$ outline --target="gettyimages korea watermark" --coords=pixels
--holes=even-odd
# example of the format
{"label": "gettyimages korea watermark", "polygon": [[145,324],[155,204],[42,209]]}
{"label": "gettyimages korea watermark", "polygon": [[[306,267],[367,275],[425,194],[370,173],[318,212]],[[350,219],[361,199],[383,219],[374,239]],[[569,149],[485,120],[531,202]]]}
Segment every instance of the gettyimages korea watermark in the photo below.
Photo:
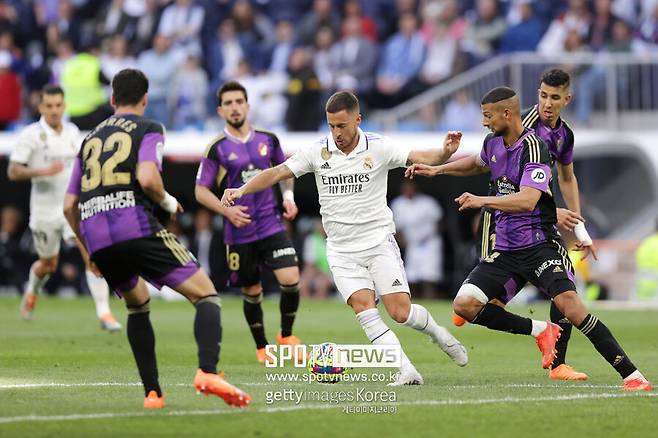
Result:
{"label": "gettyimages korea watermark", "polygon": [[265,367],[270,368],[282,368],[290,364],[297,368],[306,368],[310,359],[322,363],[330,363],[333,367],[352,368],[399,368],[401,364],[401,347],[397,345],[342,344],[332,344],[330,348],[322,348],[327,344],[312,344],[308,345],[302,344],[294,346],[290,345],[278,345],[268,344],[265,348]]}

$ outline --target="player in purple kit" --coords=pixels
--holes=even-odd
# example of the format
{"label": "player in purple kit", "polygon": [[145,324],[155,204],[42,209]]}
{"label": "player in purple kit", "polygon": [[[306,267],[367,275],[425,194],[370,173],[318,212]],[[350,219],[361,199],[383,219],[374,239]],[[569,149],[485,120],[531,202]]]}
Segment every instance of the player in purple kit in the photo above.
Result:
{"label": "player in purple kit", "polygon": [[[559,69],[548,70],[542,77],[538,91],[538,104],[522,112],[521,116],[524,127],[535,130],[536,135],[544,141],[548,148],[558,176],[559,187],[568,208],[557,208],[557,224],[561,230],[575,231],[578,239],[577,250],[587,251],[584,258],[591,253],[596,260],[595,248],[585,228],[580,208],[578,183],[573,167],[573,158],[574,136],[573,131],[561,117],[561,112],[571,99],[569,74]],[[566,363],[566,353],[573,325],[559,311],[553,302],[551,302],[550,319],[562,328],[561,336],[556,345],[557,355],[549,373],[549,378],[561,380],[587,380],[588,376],[584,373],[576,371]],[[486,258],[493,252],[495,245],[495,226],[493,210],[484,208],[480,221],[481,233],[481,257]],[[507,302],[492,300],[496,304],[505,306]],[[495,195],[495,190],[492,185],[490,195]]]}
{"label": "player in purple kit", "polygon": [[542,353],[542,366],[547,369],[555,359],[555,346],[561,330],[555,323],[531,320],[508,312],[503,308],[490,302],[493,298],[503,301],[511,299],[528,280],[553,299],[558,310],[588,338],[597,350],[623,378],[623,388],[630,391],[651,390],[650,383],[633,364],[607,327],[596,317],[588,312],[576,291],[571,263],[557,231],[556,207],[550,189],[552,159],[547,146],[532,130],[524,127],[521,120],[518,96],[511,88],[499,87],[487,93],[482,100],[483,124],[492,131],[485,139],[481,153],[442,166],[412,165],[406,171],[407,176],[419,175],[430,176],[441,174],[464,176],[490,171],[496,196],[476,196],[467,192],[456,198],[460,210],[485,207],[495,210],[496,239],[495,250],[475,267],[464,282],[453,303],[454,312],[471,322],[495,330],[534,336]]}
{"label": "player in purple kit", "polygon": [[[272,189],[244,196],[235,206],[225,207],[211,189],[226,179],[226,188],[240,187],[263,170],[283,163],[285,158],[277,137],[273,133],[252,128],[247,120],[249,107],[246,89],[238,82],[227,82],[218,91],[218,114],[227,122],[224,132],[209,144],[200,165],[195,188],[196,199],[204,206],[224,216],[224,236],[227,247],[227,262],[230,272],[230,280],[233,285],[242,287],[244,314],[256,344],[256,357],[259,362],[265,362],[265,347],[268,343],[265,333],[261,303],[263,296],[259,266],[262,264],[273,270],[281,291],[280,307],[281,317],[281,330],[276,337],[279,344],[297,345],[301,342],[291,331],[299,304],[299,272],[297,255],[292,243],[282,224],[280,211]],[[298,211],[294,198],[292,180],[281,181],[283,198],[284,218],[293,220]]]}
{"label": "player in purple kit", "polygon": [[164,137],[162,124],[142,117],[147,103],[148,80],[140,70],[124,69],[112,79],[112,103],[116,111],[114,115],[102,122],[87,135],[74,166],[64,203],[64,213],[73,230],[90,254],[92,266],[98,269],[112,289],[124,298],[128,310],[127,333],[145,391],[144,408],[156,409],[164,408],[164,398],[159,384],[155,348],[155,338],[149,315],[149,295],[144,279],[157,287],[167,285],[185,296],[196,308],[194,333],[198,348],[199,368],[194,379],[196,391],[215,394],[232,406],[246,406],[250,401],[250,396],[229,384],[217,372],[221,338],[221,329],[219,299],[211,281],[188,250],[159,223],[152,212],[156,204],[172,215],[183,210],[176,199],[164,190],[161,174]]}

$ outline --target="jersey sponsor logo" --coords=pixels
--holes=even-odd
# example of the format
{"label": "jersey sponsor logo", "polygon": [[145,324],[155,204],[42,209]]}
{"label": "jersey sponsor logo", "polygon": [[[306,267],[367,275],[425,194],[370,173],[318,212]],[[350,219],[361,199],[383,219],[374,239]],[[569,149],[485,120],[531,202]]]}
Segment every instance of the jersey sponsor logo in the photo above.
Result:
{"label": "jersey sponsor logo", "polygon": [[251,164],[250,164],[247,169],[246,169],[241,172],[241,176],[243,184],[245,184],[256,176],[262,172],[262,169],[256,168]]}
{"label": "jersey sponsor logo", "polygon": [[328,193],[332,195],[337,194],[344,194],[361,193],[363,190],[363,184],[370,182],[370,174],[362,174],[341,174],[334,176],[321,175],[321,181],[324,186],[327,186]]}
{"label": "jersey sponsor logo", "polygon": [[320,165],[320,169],[330,170],[331,168],[331,167],[328,162],[325,162],[321,167]]}
{"label": "jersey sponsor logo", "polygon": [[292,247],[286,247],[288,248],[283,248],[275,250],[273,250],[272,255],[272,257],[276,259],[277,258],[285,256],[296,256],[296,252],[294,248]]}
{"label": "jersey sponsor logo", "polygon": [[507,176],[500,176],[496,181],[496,188],[498,193],[504,195],[510,194],[518,192],[518,188],[515,184],[511,182]]}
{"label": "jersey sponsor logo", "polygon": [[536,169],[532,171],[531,176],[532,181],[539,183],[541,183],[545,181],[547,177],[547,176],[546,172],[542,169]]}
{"label": "jersey sponsor logo", "polygon": [[327,149],[323,148],[321,151],[321,156],[323,160],[328,161],[332,156],[332,152]]}
{"label": "jersey sponsor logo", "polygon": [[562,273],[563,271],[563,269],[561,267],[557,266],[553,269],[553,273]]}
{"label": "jersey sponsor logo", "polygon": [[238,156],[235,152],[231,152],[228,157],[228,161],[238,160]]}
{"label": "jersey sponsor logo", "polygon": [[552,267],[561,267],[562,265],[562,261],[558,259],[550,259],[552,260],[547,260],[542,263],[535,271],[535,274],[538,278],[547,268]]}
{"label": "jersey sponsor logo", "polygon": [[393,283],[392,282],[392,287],[398,287],[402,286],[402,284],[399,279],[395,279]]}
{"label": "jersey sponsor logo", "polygon": [[491,160],[492,162],[496,163],[497,161],[496,156],[494,155],[492,155]]}
{"label": "jersey sponsor logo", "polygon": [[103,196],[96,196],[79,205],[80,209],[80,214],[81,220],[87,219],[101,212],[111,210],[128,208],[136,205],[134,193],[131,189],[127,191],[119,191]]}
{"label": "jersey sponsor logo", "polygon": [[262,156],[267,156],[268,152],[267,144],[263,143],[259,143],[258,147],[259,153]]}
{"label": "jersey sponsor logo", "polygon": [[365,170],[371,170],[373,167],[373,160],[371,156],[365,156],[364,159],[363,166]]}

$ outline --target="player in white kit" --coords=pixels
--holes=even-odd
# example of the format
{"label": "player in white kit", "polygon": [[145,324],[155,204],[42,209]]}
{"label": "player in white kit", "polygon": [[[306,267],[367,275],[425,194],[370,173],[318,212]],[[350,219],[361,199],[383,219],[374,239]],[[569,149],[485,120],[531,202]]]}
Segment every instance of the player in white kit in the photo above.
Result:
{"label": "player in white kit", "polygon": [[[320,212],[327,235],[327,257],[336,286],[346,302],[351,306],[370,341],[374,344],[399,345],[399,339],[382,320],[375,305],[379,297],[390,316],[397,322],[425,333],[460,366],[465,366],[468,360],[465,348],[443,327],[438,325],[423,305],[411,304],[409,289],[399,249],[394,238],[395,228],[391,212],[386,203],[388,170],[412,163],[444,163],[457,149],[461,136],[460,132],[452,132],[447,135],[442,149],[415,151],[394,143],[388,138],[377,134],[363,132],[359,127],[361,120],[358,99],[351,92],[341,91],[331,96],[326,104],[327,122],[332,133],[309,147],[303,148],[282,164],[264,171],[239,188],[226,190],[221,201],[230,206],[241,196],[263,190],[284,179],[314,172],[319,196]],[[422,384],[424,380],[402,351],[401,369],[392,385]]]}
{"label": "player in white kit", "polygon": [[[26,127],[20,134],[15,148],[10,157],[10,162],[7,173],[10,180],[14,181],[31,180],[30,211],[29,225],[33,236],[35,248],[39,258],[31,267],[28,281],[20,307],[22,317],[27,320],[31,319],[38,294],[50,276],[57,268],[61,239],[74,240],[75,236],[63,216],[63,202],[72,169],[72,165],[79,149],[79,129],[71,123],[62,120],[65,108],[63,90],[58,86],[48,85],[41,91],[39,106],[40,120]],[[98,277],[91,271],[87,253],[76,240],[86,264],[86,277],[89,288],[95,302],[97,313],[102,328],[109,331],[119,331],[121,326],[112,315],[109,306],[109,289],[103,279]]]}

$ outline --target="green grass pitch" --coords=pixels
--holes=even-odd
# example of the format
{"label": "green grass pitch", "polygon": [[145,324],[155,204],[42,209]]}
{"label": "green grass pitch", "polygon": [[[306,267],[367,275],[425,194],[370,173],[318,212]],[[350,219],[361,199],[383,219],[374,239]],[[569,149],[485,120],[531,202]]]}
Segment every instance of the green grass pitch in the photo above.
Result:
{"label": "green grass pitch", "polygon": [[[160,377],[168,406],[160,412],[142,410],[143,393],[124,331],[112,334],[100,332],[90,300],[41,299],[32,322],[23,322],[18,315],[18,299],[0,298],[0,437],[180,436],[247,437],[340,436],[476,437],[658,436],[658,391],[632,395],[619,390],[620,378],[597,353],[582,334],[574,329],[567,359],[576,368],[590,374],[589,382],[556,382],[547,378],[532,338],[492,332],[478,326],[453,327],[450,323],[450,308],[447,303],[425,302],[439,323],[447,326],[468,348],[471,362],[464,368],[457,367],[423,335],[386,320],[398,335],[406,351],[425,379],[425,386],[395,388],[395,403],[333,403],[320,400],[266,403],[266,397],[274,391],[291,390],[297,393],[322,392],[391,391],[379,382],[323,384],[268,382],[265,368],[255,362],[254,346],[242,315],[241,302],[234,298],[224,298],[222,316],[224,332],[220,366],[230,381],[252,394],[253,402],[247,409],[231,409],[216,397],[197,396],[191,384],[197,362],[192,330],[193,307],[184,302],[153,302],[151,315],[156,333]],[[658,384],[658,311],[594,311],[612,330],[637,366],[654,382]],[[366,338],[348,307],[338,302],[302,301],[295,330],[305,343],[366,343]],[[277,299],[265,300],[266,328],[270,342],[274,341],[279,319]],[[519,313],[543,319],[549,315],[546,303],[513,309]],[[349,407],[354,409],[386,407],[396,413],[365,413],[343,412]],[[118,317],[125,322],[125,313],[116,299],[112,304]],[[289,366],[284,372],[304,373]]]}

